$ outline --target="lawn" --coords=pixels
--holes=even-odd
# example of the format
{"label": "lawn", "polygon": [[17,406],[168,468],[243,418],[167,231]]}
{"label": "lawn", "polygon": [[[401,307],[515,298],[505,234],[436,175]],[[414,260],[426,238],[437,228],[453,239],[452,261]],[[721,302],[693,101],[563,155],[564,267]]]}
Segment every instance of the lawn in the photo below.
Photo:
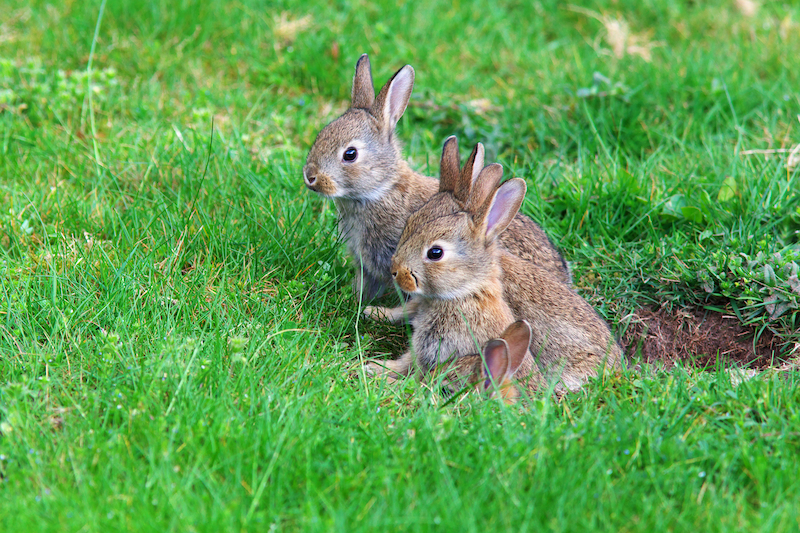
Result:
{"label": "lawn", "polygon": [[[800,340],[800,68],[800,8],[789,2],[609,0],[579,6],[555,2],[274,2],[44,2],[0,1],[0,531],[717,531],[796,531],[800,525],[800,375],[796,366]],[[348,107],[354,63],[367,51],[377,86],[408,62],[416,69],[415,94],[397,129],[413,168],[437,176],[442,141],[458,134],[463,156],[479,140],[510,175],[525,178],[529,190],[522,210],[542,225],[572,265],[577,289],[606,319],[627,348],[628,367],[558,401],[542,396],[516,407],[470,395],[448,399],[414,379],[391,385],[363,375],[363,361],[403,353],[407,329],[364,320],[350,289],[353,267],[337,238],[335,206],[305,189],[301,169],[318,130]],[[681,335],[671,345],[647,334],[658,326]]]}

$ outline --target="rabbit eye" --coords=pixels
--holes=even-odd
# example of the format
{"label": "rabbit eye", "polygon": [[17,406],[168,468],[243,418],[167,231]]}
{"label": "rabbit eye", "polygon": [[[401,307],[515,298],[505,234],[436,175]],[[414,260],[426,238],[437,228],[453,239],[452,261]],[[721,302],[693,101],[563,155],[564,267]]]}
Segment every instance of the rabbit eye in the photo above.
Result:
{"label": "rabbit eye", "polygon": [[427,252],[427,258],[433,261],[439,261],[443,256],[444,252],[442,248],[437,246],[435,246],[430,248]]}
{"label": "rabbit eye", "polygon": [[353,147],[348,147],[344,152],[343,157],[344,161],[351,162],[355,161],[358,155],[357,149]]}

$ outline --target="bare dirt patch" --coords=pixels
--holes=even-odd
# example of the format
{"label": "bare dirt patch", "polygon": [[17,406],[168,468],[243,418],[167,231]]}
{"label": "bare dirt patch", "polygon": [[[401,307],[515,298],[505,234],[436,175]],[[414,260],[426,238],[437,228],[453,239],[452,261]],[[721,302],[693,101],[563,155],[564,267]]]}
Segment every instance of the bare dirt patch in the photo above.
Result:
{"label": "bare dirt patch", "polygon": [[[718,361],[726,366],[735,365],[759,370],[780,365],[785,357],[778,338],[768,330],[763,331],[756,339],[757,329],[743,326],[736,317],[712,311],[693,309],[674,310],[670,312],[663,308],[655,311],[644,309],[637,310],[621,340],[621,344],[634,363],[643,363],[670,368],[680,361],[685,364],[701,368],[713,368]],[[636,351],[641,348],[641,357]]]}

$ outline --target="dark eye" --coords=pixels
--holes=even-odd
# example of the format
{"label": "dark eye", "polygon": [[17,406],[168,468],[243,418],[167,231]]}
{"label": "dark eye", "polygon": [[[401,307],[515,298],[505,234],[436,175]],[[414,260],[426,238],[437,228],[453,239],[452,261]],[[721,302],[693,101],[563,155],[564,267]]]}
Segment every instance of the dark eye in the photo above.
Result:
{"label": "dark eye", "polygon": [[440,260],[443,256],[443,249],[437,246],[435,246],[430,248],[427,252],[427,256],[429,260],[436,261]]}
{"label": "dark eye", "polygon": [[353,147],[348,147],[344,152],[343,157],[344,161],[351,162],[356,160],[358,154],[357,149]]}

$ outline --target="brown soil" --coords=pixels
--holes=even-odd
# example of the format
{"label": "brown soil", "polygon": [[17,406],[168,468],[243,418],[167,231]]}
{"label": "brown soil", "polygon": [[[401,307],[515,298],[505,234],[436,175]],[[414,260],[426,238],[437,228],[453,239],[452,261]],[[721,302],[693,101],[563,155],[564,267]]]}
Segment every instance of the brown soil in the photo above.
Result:
{"label": "brown soil", "polygon": [[[736,317],[705,310],[687,309],[668,311],[662,308],[656,311],[641,309],[635,313],[620,342],[633,363],[646,363],[669,368],[679,361],[692,366],[703,368],[714,367],[718,360],[728,366],[732,364],[755,369],[762,369],[778,365],[782,362],[780,346],[777,338],[768,330],[763,331],[754,344],[755,328],[743,326]],[[636,351],[641,347],[641,357]]]}

